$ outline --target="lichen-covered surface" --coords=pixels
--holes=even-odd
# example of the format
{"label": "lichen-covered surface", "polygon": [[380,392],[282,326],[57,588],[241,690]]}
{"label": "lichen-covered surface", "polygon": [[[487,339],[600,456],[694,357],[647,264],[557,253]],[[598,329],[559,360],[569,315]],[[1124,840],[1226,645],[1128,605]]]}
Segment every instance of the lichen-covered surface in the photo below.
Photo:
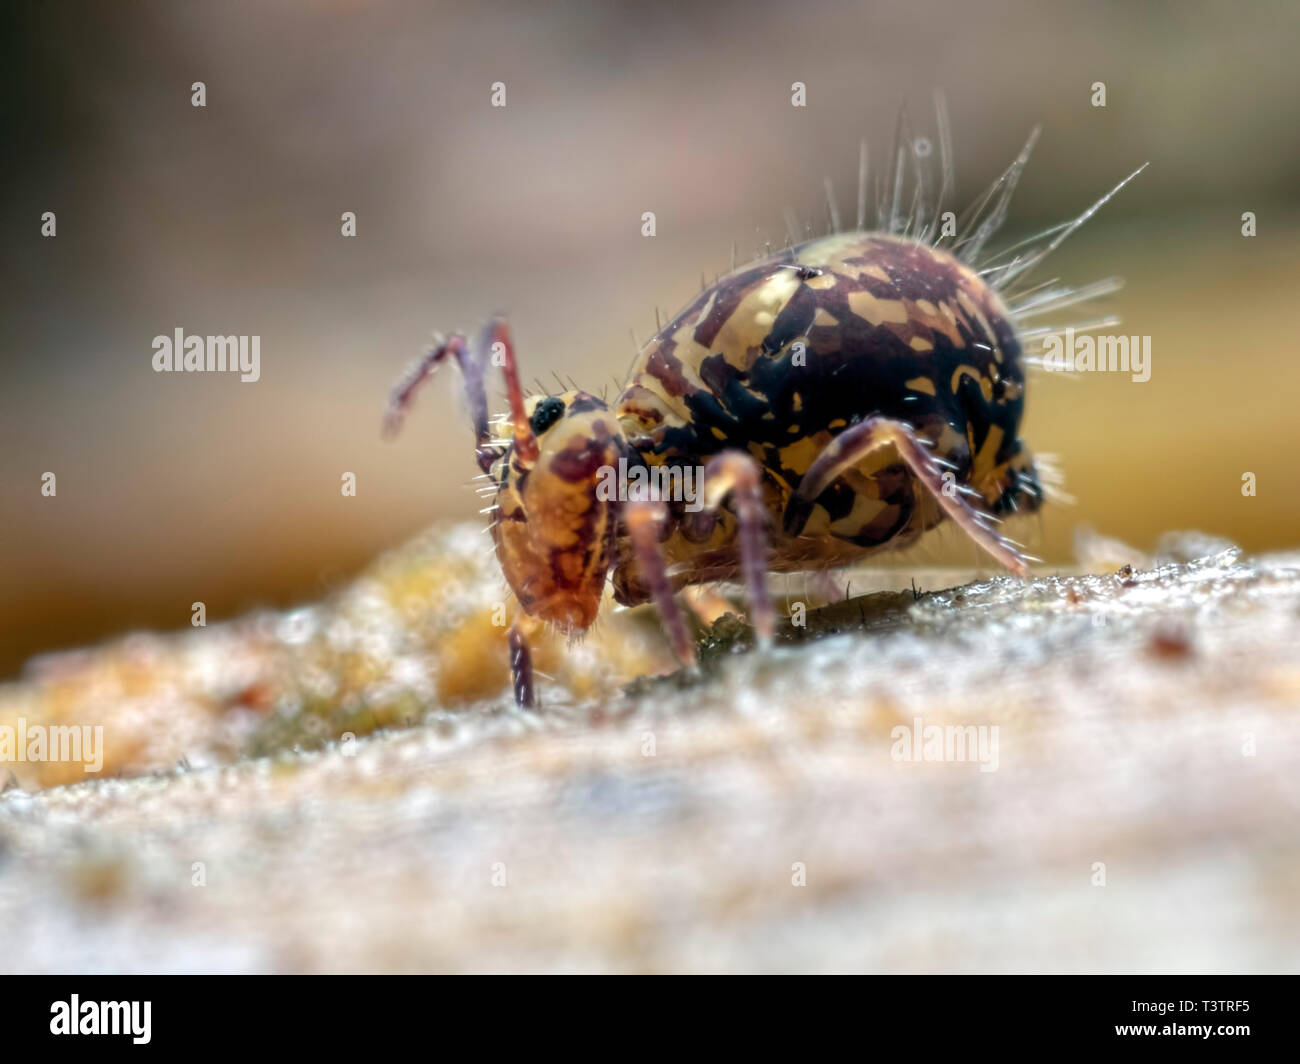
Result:
{"label": "lichen-covered surface", "polygon": [[[491,622],[500,587],[478,532],[455,529],[393,553],[321,605],[165,636],[143,636],[33,663],[21,682],[0,689],[0,723],[103,725],[105,769],[89,782],[78,764],[18,763],[0,805],[0,967],[7,971],[990,970],[1300,970],[1300,555],[1244,558],[1223,543],[1183,536],[1130,567],[1091,575],[985,580],[941,591],[881,591],[815,610],[768,655],[745,653],[746,629],[725,615],[707,635],[701,676],[633,679],[670,668],[653,616],[610,613],[582,647],[541,646],[547,706],[533,714],[509,706],[502,630]],[[978,760],[903,760],[896,729],[970,724],[990,740]],[[958,582],[931,575],[917,581],[926,590]]]}

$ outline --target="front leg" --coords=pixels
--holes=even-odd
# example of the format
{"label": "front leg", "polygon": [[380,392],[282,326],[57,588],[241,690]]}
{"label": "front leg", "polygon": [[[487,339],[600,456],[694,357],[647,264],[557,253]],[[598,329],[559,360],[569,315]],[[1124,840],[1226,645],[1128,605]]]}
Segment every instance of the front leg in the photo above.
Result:
{"label": "front leg", "polygon": [[694,641],[688,631],[684,617],[675,600],[672,582],[668,574],[660,536],[667,523],[667,511],[663,503],[655,501],[632,501],[625,504],[623,511],[624,525],[632,541],[641,578],[658,610],[675,652],[683,666],[689,669],[695,667],[697,660]]}
{"label": "front leg", "polygon": [[785,531],[790,535],[797,535],[806,522],[815,500],[840,476],[874,451],[893,445],[910,471],[930,492],[947,515],[979,546],[1005,567],[1023,578],[1030,577],[1029,557],[1021,553],[1013,542],[1000,534],[994,526],[996,519],[973,506],[965,497],[977,493],[963,485],[944,483],[944,469],[931,452],[929,444],[918,436],[912,426],[904,422],[881,417],[871,417],[842,432],[825,448],[809,468],[789,502],[785,514]]}
{"label": "front leg", "polygon": [[508,633],[508,640],[514,697],[517,705],[523,708],[533,708],[535,704],[535,688],[531,649],[526,636],[517,619],[511,626]]}

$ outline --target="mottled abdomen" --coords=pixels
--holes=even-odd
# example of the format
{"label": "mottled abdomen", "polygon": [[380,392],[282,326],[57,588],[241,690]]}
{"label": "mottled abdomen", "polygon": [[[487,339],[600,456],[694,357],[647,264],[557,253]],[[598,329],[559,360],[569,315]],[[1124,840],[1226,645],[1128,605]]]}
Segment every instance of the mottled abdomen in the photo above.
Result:
{"label": "mottled abdomen", "polygon": [[[1037,506],[1037,482],[1018,435],[1025,394],[1020,347],[1001,301],[976,273],[941,250],[882,234],[853,233],[812,241],[735,272],[704,292],[644,347],[618,404],[619,419],[632,447],[650,464],[699,465],[717,451],[735,447],[749,451],[763,466],[777,530],[788,498],[811,463],[834,436],[872,414],[906,421],[937,446],[935,454],[953,465],[957,482],[975,487],[992,513]],[[938,506],[914,482],[891,449],[872,456],[823,492],[796,541],[778,536],[774,546],[774,568],[812,567],[881,546],[907,543],[942,519]],[[678,561],[726,548],[730,523],[692,544],[689,522],[668,546]]]}

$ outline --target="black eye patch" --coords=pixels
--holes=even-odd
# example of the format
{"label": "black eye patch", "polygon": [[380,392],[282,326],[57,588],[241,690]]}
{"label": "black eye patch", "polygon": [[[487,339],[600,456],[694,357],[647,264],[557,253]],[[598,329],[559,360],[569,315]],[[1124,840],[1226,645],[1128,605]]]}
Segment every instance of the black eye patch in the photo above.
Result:
{"label": "black eye patch", "polygon": [[530,423],[534,435],[540,435],[556,421],[561,417],[565,410],[564,401],[556,397],[548,397],[541,400],[535,408],[531,416]]}

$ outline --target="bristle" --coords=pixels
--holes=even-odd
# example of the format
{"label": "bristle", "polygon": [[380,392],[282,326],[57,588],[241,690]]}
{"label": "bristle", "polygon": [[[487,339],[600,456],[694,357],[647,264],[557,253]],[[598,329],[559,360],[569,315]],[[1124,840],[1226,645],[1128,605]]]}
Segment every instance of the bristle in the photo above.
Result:
{"label": "bristle", "polygon": [[939,192],[936,198],[934,212],[930,226],[924,237],[926,243],[935,244],[941,217],[948,198],[952,193],[955,181],[951,135],[945,95],[940,90],[936,90],[934,95],[942,177]]}
{"label": "bristle", "polygon": [[998,278],[997,287],[1002,287],[1014,278],[1031,269],[1053,252],[1122,189],[1145,169],[1150,163],[1144,163],[1072,221],[1043,248],[1032,253],[1018,264],[1014,264],[1002,275]]}
{"label": "bristle", "polygon": [[1068,381],[1077,381],[1083,379],[1078,372],[1071,370],[1062,370],[1050,366],[1045,358],[1029,356],[1022,356],[1021,363],[1025,368],[1037,372],[1051,372],[1053,377]]}
{"label": "bristle", "polygon": [[1058,456],[1053,453],[1040,452],[1035,454],[1034,463],[1043,495],[1048,502],[1057,504],[1072,505],[1078,501],[1064,489],[1065,476]]}
{"label": "bristle", "polygon": [[1071,224],[1071,220],[1066,220],[1030,236],[989,255],[980,266],[978,272],[983,276],[1003,271],[1018,261],[1018,257],[1008,262],[1001,261],[1012,252],[1059,232]]}
{"label": "bristle", "polygon": [[1018,337],[1022,342],[1028,340],[1063,332],[1067,328],[1076,334],[1092,332],[1102,329],[1117,327],[1120,323],[1120,319],[1114,315],[1089,321],[1064,325],[1041,326],[1031,329],[1018,331]]}
{"label": "bristle", "polygon": [[1018,322],[1047,313],[1052,313],[1085,302],[1113,294],[1123,288],[1123,279],[1116,277],[1109,277],[1085,285],[1074,287],[1050,288],[1008,307],[1009,315]]}
{"label": "bristle", "polygon": [[963,262],[974,264],[988,239],[994,235],[1005,221],[1011,197],[1041,132],[1041,127],[1035,126],[1020,153],[1012,163],[987,191],[968,224],[973,225],[975,220],[996,193],[997,198],[991,211],[970,237],[961,239],[953,246],[953,252]]}
{"label": "bristle", "polygon": [[783,211],[784,220],[786,225],[788,242],[792,245],[799,243],[799,229],[797,217],[792,207],[786,206]]}
{"label": "bristle", "polygon": [[864,138],[860,143],[856,227],[857,231],[862,231],[866,223],[868,165],[868,149],[867,142]]}
{"label": "bristle", "polygon": [[903,235],[911,235],[914,225],[919,229],[922,223],[921,219],[924,212],[924,194],[922,185],[918,184],[914,190],[912,201],[903,230]]}
{"label": "bristle", "polygon": [[1042,291],[1060,282],[1060,277],[1055,277],[1043,281],[1029,287],[1017,290],[1015,294],[1003,294],[1004,302],[1021,302],[1030,296]]}
{"label": "bristle", "polygon": [[910,138],[913,178],[915,186],[905,232],[919,240],[923,237],[929,212],[928,191],[930,164],[924,161],[928,157],[921,154],[920,147],[922,142],[921,138]]}
{"label": "bristle", "polygon": [[829,221],[832,233],[838,233],[842,231],[840,216],[834,193],[833,184],[830,178],[825,177],[824,184]]}
{"label": "bristle", "polygon": [[900,211],[902,188],[906,157],[903,145],[903,139],[906,116],[905,109],[900,109],[896,125],[893,155],[894,163],[889,193],[888,233],[897,233],[901,224]]}

